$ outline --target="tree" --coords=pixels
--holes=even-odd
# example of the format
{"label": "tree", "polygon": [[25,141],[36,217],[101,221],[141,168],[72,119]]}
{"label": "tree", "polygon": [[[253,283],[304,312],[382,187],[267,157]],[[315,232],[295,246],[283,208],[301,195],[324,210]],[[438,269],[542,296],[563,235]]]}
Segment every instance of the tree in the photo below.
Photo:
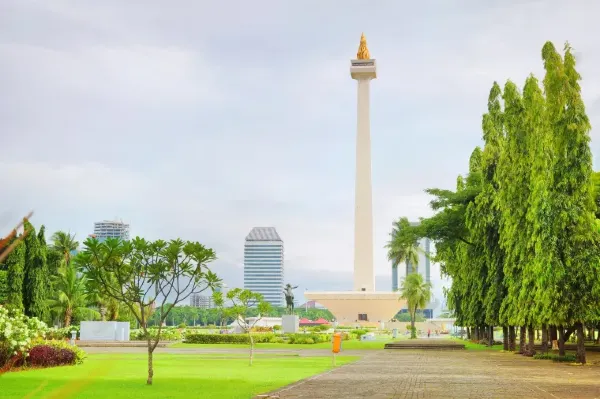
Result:
{"label": "tree", "polygon": [[74,265],[70,264],[60,270],[57,276],[53,278],[56,291],[56,298],[50,299],[48,303],[49,307],[63,318],[63,327],[70,327],[75,312],[87,311],[87,298],[85,286],[85,281],[77,276],[77,270]]}
{"label": "tree", "polygon": [[[206,265],[216,258],[214,251],[197,242],[185,242],[179,239],[168,241],[158,240],[153,242],[137,237],[129,242],[114,238],[101,242],[94,238],[88,238],[84,243],[84,250],[77,255],[75,262],[89,280],[100,288],[108,296],[126,305],[135,317],[147,338],[148,360],[148,371],[147,384],[151,385],[153,381],[153,353],[159,342],[163,323],[166,319],[174,306],[207,289],[215,289],[220,283],[218,277]],[[160,309],[158,323],[158,332],[155,338],[151,337],[148,331],[149,312],[153,309]]]}
{"label": "tree", "polygon": [[432,287],[430,282],[425,282],[421,274],[415,273],[411,273],[403,279],[400,289],[401,298],[406,300],[408,309],[411,316],[411,338],[416,338],[416,334],[415,323],[416,313],[418,309],[423,309],[431,299],[432,295]]}
{"label": "tree", "polygon": [[7,299],[6,304],[12,308],[23,311],[23,286],[25,262],[25,242],[14,236],[11,242],[18,241],[16,245],[8,255],[4,263],[6,265],[8,285]]}
{"label": "tree", "polygon": [[[500,97],[502,93],[498,84],[494,82],[488,98],[488,113],[484,114],[482,120],[483,139],[485,144],[481,155],[480,166],[482,182],[481,189],[474,202],[467,209],[467,225],[471,233],[471,240],[475,245],[470,248],[473,260],[470,266],[475,274],[473,281],[476,289],[471,291],[471,295],[480,297],[483,324],[488,326],[487,336],[489,345],[493,346],[493,326],[500,324],[499,312],[505,289],[503,282],[503,262],[504,254],[499,245],[500,218],[501,214],[497,199],[498,189],[498,167],[501,151],[504,144],[503,123],[504,115],[501,108]],[[505,348],[508,349],[508,341]]]}
{"label": "tree", "polygon": [[0,305],[6,303],[8,295],[8,286],[7,275],[7,271],[3,270],[0,270]]}
{"label": "tree", "polygon": [[386,246],[388,250],[388,260],[392,262],[392,267],[396,268],[403,263],[411,267],[412,272],[417,272],[418,268],[418,257],[420,250],[418,243],[419,238],[415,232],[415,230],[406,217],[402,217],[394,223],[393,229],[390,235],[391,237]]}
{"label": "tree", "polygon": [[46,320],[48,315],[47,298],[48,291],[47,288],[49,278],[47,264],[47,254],[45,236],[45,229],[42,225],[37,236],[33,227],[27,220],[23,226],[30,231],[25,239],[26,251],[25,274],[23,290],[24,289],[23,300],[26,314],[31,317],[36,317],[42,320]]}
{"label": "tree", "polygon": [[[226,316],[233,317],[244,332],[248,334],[250,345],[250,350],[249,365],[252,366],[254,353],[254,340],[252,334],[252,329],[261,318],[266,313],[270,310],[270,304],[264,301],[262,294],[239,288],[234,288],[227,293],[226,298],[233,306],[225,307],[225,300],[221,292],[213,292],[214,303],[219,307]],[[253,308],[259,311],[253,322],[248,322],[247,318],[249,310]]]}
{"label": "tree", "polygon": [[600,277],[600,263],[598,257],[598,233],[596,229],[594,194],[592,179],[592,156],[589,144],[591,127],[581,95],[580,81],[581,77],[575,68],[576,64],[570,45],[566,42],[564,61],[551,42],[544,44],[542,52],[546,74],[544,81],[547,107],[547,116],[553,135],[554,152],[553,179],[549,197],[549,204],[551,208],[551,225],[554,236],[553,242],[555,258],[538,277],[538,302],[543,305],[541,316],[559,326],[574,325],[577,333],[577,361],[586,363],[584,340],[584,323],[591,315],[591,304],[597,301],[598,288]]}
{"label": "tree", "polygon": [[64,261],[65,265],[70,264],[71,258],[71,252],[77,250],[79,243],[75,239],[75,234],[71,234],[63,231],[58,231],[53,234],[51,239],[53,242],[53,249],[57,251],[62,254]]}

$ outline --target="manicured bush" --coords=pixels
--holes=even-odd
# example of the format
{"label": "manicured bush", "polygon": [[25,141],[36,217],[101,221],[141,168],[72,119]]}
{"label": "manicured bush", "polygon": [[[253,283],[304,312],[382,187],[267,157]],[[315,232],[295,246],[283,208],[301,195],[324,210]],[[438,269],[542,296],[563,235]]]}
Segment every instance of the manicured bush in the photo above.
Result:
{"label": "manicured bush", "polygon": [[[250,339],[248,334],[193,334],[187,334],[184,339],[184,343],[199,344],[250,344]],[[278,338],[272,334],[253,334],[252,336],[255,343],[268,343]]]}
{"label": "manicured bush", "polygon": [[58,350],[67,350],[73,353],[74,357],[74,364],[82,364],[87,355],[82,349],[75,345],[71,345],[68,341],[64,340],[44,340],[39,339],[34,341],[34,345],[47,345],[52,347]]}
{"label": "manicured bush", "polygon": [[[182,333],[179,329],[166,328],[168,329],[163,328],[161,331],[161,340],[168,341],[178,341],[182,339]],[[130,340],[138,341],[142,341],[147,340],[147,336],[144,333],[143,329],[130,330]],[[158,328],[152,328],[147,330],[150,338],[155,339],[158,334]]]}
{"label": "manicured bush", "polygon": [[274,331],[280,331],[282,328],[282,326],[280,325],[274,325],[273,328]]}
{"label": "manicured bush", "polygon": [[258,332],[262,333],[269,332],[273,332],[273,327],[263,326],[256,326],[251,329],[252,332]]}
{"label": "manicured bush", "polygon": [[27,365],[35,367],[51,367],[65,365],[72,365],[82,363],[85,356],[85,354],[82,350],[75,346],[70,345],[64,341],[46,341],[32,347],[28,354]]}
{"label": "manicured bush", "polygon": [[311,334],[291,334],[287,335],[288,343],[293,344],[312,344],[324,342],[329,342],[332,338],[327,334],[319,334],[313,333]]}
{"label": "manicured bush", "polygon": [[560,356],[556,354],[550,353],[539,353],[533,356],[534,359],[547,360],[551,360],[557,362],[576,362],[576,358],[574,355],[570,355]]}

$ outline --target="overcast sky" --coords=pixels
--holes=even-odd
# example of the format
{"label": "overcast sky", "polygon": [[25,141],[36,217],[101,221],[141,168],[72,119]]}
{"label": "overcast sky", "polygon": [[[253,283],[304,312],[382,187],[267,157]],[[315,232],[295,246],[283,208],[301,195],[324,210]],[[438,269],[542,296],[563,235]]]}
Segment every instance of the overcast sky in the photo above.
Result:
{"label": "overcast sky", "polygon": [[[57,229],[74,231],[80,240],[93,231],[93,221],[118,217],[132,224],[132,234],[152,239],[181,237],[214,247],[220,259],[212,265],[231,287],[243,284],[243,240],[253,226],[275,226],[285,242],[286,280],[309,289],[351,289],[356,109],[356,82],[349,77],[349,60],[355,57],[361,32],[365,32],[372,57],[378,59],[378,77],[371,86],[375,262],[379,290],[390,290],[390,268],[384,248],[393,219],[403,215],[413,219],[430,215],[425,187],[453,188],[458,174],[465,172],[472,149],[481,143],[481,118],[493,80],[504,83],[509,77],[521,86],[529,72],[542,77],[541,47],[549,39],[560,49],[567,39],[575,49],[583,79],[583,94],[593,126],[600,122],[600,2],[592,0],[548,1],[445,0],[412,2],[396,1],[243,1],[1,0],[0,7],[0,224],[6,231],[30,209],[35,209],[34,224],[45,224],[51,233]],[[598,153],[597,129],[592,132],[594,154]]]}

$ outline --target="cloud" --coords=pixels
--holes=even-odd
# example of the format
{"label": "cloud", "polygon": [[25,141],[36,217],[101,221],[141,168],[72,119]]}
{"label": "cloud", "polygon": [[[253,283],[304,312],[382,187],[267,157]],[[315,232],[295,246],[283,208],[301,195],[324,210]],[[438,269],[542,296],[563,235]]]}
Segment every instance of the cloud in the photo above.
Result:
{"label": "cloud", "polygon": [[[151,238],[182,238],[200,241],[216,249],[219,259],[214,266],[232,285],[241,283],[244,238],[253,226],[275,225],[286,244],[286,275],[303,287],[350,287],[353,262],[354,162],[356,118],[356,83],[349,78],[349,60],[356,51],[361,31],[365,31],[371,52],[378,60],[378,77],[371,86],[375,266],[381,288],[391,273],[384,247],[393,219],[405,215],[415,220],[430,213],[425,187],[454,188],[457,175],[466,171],[471,150],[481,142],[481,118],[492,82],[510,79],[521,85],[531,71],[542,78],[541,46],[552,39],[559,48],[568,39],[577,51],[584,95],[593,126],[599,123],[600,78],[596,76],[600,63],[596,48],[598,5],[591,2],[525,1],[430,1],[412,5],[386,0],[365,14],[364,2],[280,2],[209,4],[181,0],[176,7],[164,7],[163,2],[79,2],[58,1],[46,2],[7,0],[0,7],[0,187],[0,222],[10,225],[31,208],[36,209],[35,222],[46,224],[50,232],[59,229],[75,231],[81,239],[92,231],[94,221],[118,216],[131,223],[132,233]],[[592,133],[592,151],[599,152],[596,129]]]}

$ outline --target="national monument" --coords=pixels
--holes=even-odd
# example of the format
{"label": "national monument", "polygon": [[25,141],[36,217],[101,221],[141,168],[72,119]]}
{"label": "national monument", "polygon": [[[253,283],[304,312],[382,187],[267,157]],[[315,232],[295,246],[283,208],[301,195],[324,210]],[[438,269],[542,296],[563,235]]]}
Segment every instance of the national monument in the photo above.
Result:
{"label": "national monument", "polygon": [[351,60],[350,72],[352,79],[357,80],[357,127],[356,150],[355,207],[354,256],[354,284],[353,291],[306,292],[305,297],[326,307],[335,317],[337,322],[341,324],[374,324],[390,321],[406,302],[398,300],[399,294],[395,292],[376,292],[375,285],[373,250],[373,223],[371,169],[370,106],[370,82],[377,77],[376,69],[376,60],[370,57],[365,36],[362,34],[356,59]]}

